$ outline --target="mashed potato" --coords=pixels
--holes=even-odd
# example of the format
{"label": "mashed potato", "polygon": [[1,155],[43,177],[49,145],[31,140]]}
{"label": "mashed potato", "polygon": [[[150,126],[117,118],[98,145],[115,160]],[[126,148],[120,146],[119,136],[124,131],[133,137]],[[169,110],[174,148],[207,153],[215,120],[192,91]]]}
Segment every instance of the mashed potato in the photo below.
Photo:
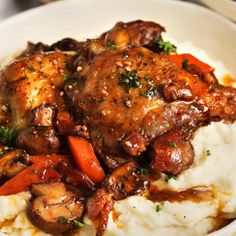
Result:
{"label": "mashed potato", "polygon": [[[114,207],[113,211],[110,215],[109,222],[105,236],[127,236],[144,235],[153,236],[158,235],[163,236],[168,234],[172,236],[192,235],[190,236],[205,235],[214,228],[216,222],[215,218],[219,212],[219,206],[222,214],[223,212],[227,218],[232,218],[236,217],[236,174],[235,170],[236,162],[235,150],[236,144],[236,125],[228,125],[221,123],[212,123],[211,125],[198,129],[192,142],[195,150],[195,162],[190,168],[179,175],[177,179],[170,179],[167,184],[163,179],[156,182],[162,188],[174,190],[182,190],[198,186],[207,186],[214,191],[214,198],[209,201],[199,203],[188,201],[176,202],[172,203],[167,201],[163,202],[160,211],[156,212],[156,207],[158,204],[139,196],[133,196],[116,203]],[[80,235],[87,236],[87,228],[92,232],[91,226],[87,226]],[[87,225],[92,225],[88,218],[86,221]]]}
{"label": "mashed potato", "polygon": [[[198,186],[207,186],[214,190],[214,199],[198,203],[189,201],[175,202],[170,202],[166,201],[161,204],[157,213],[156,208],[157,204],[141,196],[133,196],[123,200],[116,202],[112,211],[109,216],[109,220],[107,230],[104,236],[125,236],[146,235],[150,236],[159,235],[170,235],[174,236],[191,235],[191,236],[204,235],[213,229],[215,224],[215,217],[217,216],[220,205],[221,210],[228,218],[232,218],[236,217],[236,173],[235,169],[236,163],[235,149],[236,145],[236,124],[230,125],[219,123],[212,123],[211,125],[198,129],[192,142],[195,152],[195,162],[190,168],[179,175],[177,179],[170,179],[167,184],[163,178],[155,183],[165,188],[175,190],[182,190]],[[0,197],[0,205],[1,211],[0,220],[1,224],[0,235],[48,235],[35,228],[28,220],[26,215],[27,201],[31,198],[28,192],[5,197]],[[84,236],[90,236],[95,235],[95,229],[91,221],[85,217],[86,226],[81,229],[77,235]],[[210,153],[210,155],[205,155],[208,149]]]}

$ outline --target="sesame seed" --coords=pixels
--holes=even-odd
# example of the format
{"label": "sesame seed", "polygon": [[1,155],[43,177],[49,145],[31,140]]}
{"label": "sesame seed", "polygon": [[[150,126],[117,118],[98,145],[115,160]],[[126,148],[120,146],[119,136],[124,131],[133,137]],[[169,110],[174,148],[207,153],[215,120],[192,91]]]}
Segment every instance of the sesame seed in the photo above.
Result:
{"label": "sesame seed", "polygon": [[130,141],[126,141],[125,144],[126,146],[131,147],[132,147],[132,143]]}
{"label": "sesame seed", "polygon": [[122,62],[116,62],[117,65],[121,67],[123,66]]}
{"label": "sesame seed", "polygon": [[104,89],[102,89],[101,93],[104,95],[108,95],[108,92]]}
{"label": "sesame seed", "polygon": [[78,66],[77,69],[78,72],[82,70],[82,67],[80,66]]}

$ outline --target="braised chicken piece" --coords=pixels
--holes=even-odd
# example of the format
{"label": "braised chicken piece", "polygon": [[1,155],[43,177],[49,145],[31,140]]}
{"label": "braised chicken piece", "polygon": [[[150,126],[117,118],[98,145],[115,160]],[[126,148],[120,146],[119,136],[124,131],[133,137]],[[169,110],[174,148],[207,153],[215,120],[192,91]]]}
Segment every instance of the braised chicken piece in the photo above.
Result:
{"label": "braised chicken piece", "polygon": [[[140,21],[127,24],[120,24],[96,40],[87,41],[87,61],[82,49],[82,57],[76,61],[78,66],[77,71],[68,82],[65,89],[77,121],[87,126],[93,146],[98,154],[109,169],[113,169],[125,162],[132,160],[139,160],[148,148],[152,159],[151,166],[157,172],[162,171],[167,173],[178,174],[190,166],[193,160],[193,152],[191,144],[182,142],[188,142],[194,130],[215,120],[219,121],[232,122],[236,120],[236,89],[219,85],[213,74],[207,73],[196,73],[197,69],[187,70],[174,63],[161,54],[157,54],[148,49],[148,43],[152,44],[162,30],[157,24],[158,33],[149,34],[149,23],[141,23],[146,30],[139,31]],[[177,148],[170,149],[167,145],[165,132],[171,136],[175,136]],[[140,36],[136,36],[139,40],[134,42],[128,33],[132,31],[137,27],[135,32],[148,36],[147,42]],[[113,41],[113,46],[107,46],[108,39]],[[181,138],[182,132],[188,133],[187,137]],[[157,149],[163,148],[162,153]],[[158,166],[163,158],[162,162],[162,166]]]}
{"label": "braised chicken piece", "polygon": [[16,60],[5,68],[0,75],[1,87],[0,91],[1,103],[6,109],[2,110],[0,123],[17,129],[19,133],[17,140],[17,146],[24,149],[31,154],[49,154],[61,152],[61,141],[57,134],[56,126],[57,122],[56,118],[58,112],[66,112],[67,108],[64,101],[64,92],[63,90],[65,81],[71,73],[68,69],[68,65],[71,65],[72,60],[72,56],[67,55],[60,52],[54,52],[46,54],[37,54],[29,56]]}
{"label": "braised chicken piece", "polygon": [[[80,71],[81,66],[86,66],[89,60],[93,59],[97,55],[108,49],[117,50],[124,49],[132,47],[144,47],[152,49],[154,51],[159,52],[163,50],[157,47],[156,41],[163,39],[162,38],[160,33],[165,32],[165,28],[160,25],[156,23],[152,22],[138,20],[126,23],[122,22],[118,22],[111,30],[102,34],[99,38],[91,40],[87,40],[85,43],[81,44],[80,50],[80,55],[75,62],[78,67],[78,71]],[[123,56],[125,57],[125,53]]]}
{"label": "braised chicken piece", "polygon": [[55,183],[41,184],[33,185],[31,191],[35,198],[32,201],[30,206],[28,210],[28,215],[32,223],[36,226],[48,233],[56,235],[78,228],[84,211],[84,198],[80,196],[80,194],[67,189],[65,185],[61,182],[53,182]]}

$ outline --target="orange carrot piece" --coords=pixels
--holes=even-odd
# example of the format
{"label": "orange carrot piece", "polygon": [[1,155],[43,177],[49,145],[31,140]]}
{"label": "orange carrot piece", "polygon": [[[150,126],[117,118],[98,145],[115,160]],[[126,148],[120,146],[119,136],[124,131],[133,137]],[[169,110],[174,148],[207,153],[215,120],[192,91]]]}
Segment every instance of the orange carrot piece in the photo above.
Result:
{"label": "orange carrot piece", "polygon": [[209,65],[208,64],[201,61],[197,58],[194,56],[190,54],[171,54],[167,55],[163,55],[163,56],[176,64],[181,67],[184,60],[187,60],[187,63],[190,64],[194,64],[198,66],[204,74],[205,73],[210,73],[214,72],[214,68]]}
{"label": "orange carrot piece", "polygon": [[80,168],[82,172],[88,176],[93,182],[98,184],[98,183],[102,182],[105,177],[105,174],[95,154],[91,145],[85,140],[81,138],[78,138],[74,136],[68,136],[68,141],[70,149],[75,161],[76,165]]}

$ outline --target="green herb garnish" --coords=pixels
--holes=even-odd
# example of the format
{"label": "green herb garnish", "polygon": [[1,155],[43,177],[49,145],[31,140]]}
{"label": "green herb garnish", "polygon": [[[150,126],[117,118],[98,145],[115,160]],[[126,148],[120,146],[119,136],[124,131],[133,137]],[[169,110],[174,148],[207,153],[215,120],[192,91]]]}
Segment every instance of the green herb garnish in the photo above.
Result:
{"label": "green herb garnish", "polygon": [[10,144],[14,143],[17,135],[17,129],[15,128],[10,128],[2,126],[0,126],[0,141],[4,144]]}
{"label": "green herb garnish", "polygon": [[128,58],[129,56],[128,52],[124,51],[123,53],[122,51],[122,55],[121,53],[122,58]]}
{"label": "green herb garnish", "polygon": [[173,52],[173,53],[176,52],[176,47],[173,45],[168,41],[164,41],[161,39],[160,39],[156,41],[157,44],[160,49],[162,49],[165,54],[169,54]]}
{"label": "green herb garnish", "polygon": [[37,172],[37,170],[33,169],[29,172],[32,174],[36,174]]}
{"label": "green herb garnish", "polygon": [[159,95],[159,92],[157,87],[151,87],[145,92],[141,92],[141,94],[139,95],[144,96],[148,98],[152,98],[155,97]]}
{"label": "green herb garnish", "polygon": [[210,150],[206,150],[206,155],[209,156],[211,155],[211,151]]}
{"label": "green herb garnish", "polygon": [[122,73],[119,78],[119,84],[123,86],[127,91],[129,91],[131,87],[141,87],[141,85],[142,85],[139,77],[137,71],[126,71]]}
{"label": "green herb garnish", "polygon": [[165,174],[164,181],[165,179],[165,183],[166,181],[168,184],[169,180],[173,179],[176,180],[177,178],[178,177],[172,174]]}
{"label": "green herb garnish", "polygon": [[59,216],[57,219],[57,221],[63,224],[70,224],[70,221],[68,220],[63,216]]}
{"label": "green herb garnish", "polygon": [[183,69],[187,69],[188,67],[188,59],[184,59],[182,62],[182,67]]}
{"label": "green herb garnish", "polygon": [[138,56],[139,58],[143,58],[144,57],[144,53],[142,52],[138,52]]}
{"label": "green herb garnish", "polygon": [[175,142],[171,141],[169,141],[169,146],[173,148],[176,148],[177,146],[177,144]]}
{"label": "green herb garnish", "polygon": [[108,40],[107,45],[110,49],[117,50],[118,49],[114,42],[110,40]]}
{"label": "green herb garnish", "polygon": [[28,66],[27,69],[32,72],[35,72],[37,70],[32,66]]}
{"label": "green herb garnish", "polygon": [[162,210],[164,206],[164,202],[162,202],[156,206],[156,211],[157,213]]}
{"label": "green herb garnish", "polygon": [[140,168],[140,174],[144,176],[148,175],[149,172],[148,169],[144,168]]}
{"label": "green herb garnish", "polygon": [[85,224],[76,220],[73,220],[74,225],[79,228],[83,227]]}
{"label": "green herb garnish", "polygon": [[64,76],[63,81],[67,82],[66,81],[70,78],[68,76]]}

